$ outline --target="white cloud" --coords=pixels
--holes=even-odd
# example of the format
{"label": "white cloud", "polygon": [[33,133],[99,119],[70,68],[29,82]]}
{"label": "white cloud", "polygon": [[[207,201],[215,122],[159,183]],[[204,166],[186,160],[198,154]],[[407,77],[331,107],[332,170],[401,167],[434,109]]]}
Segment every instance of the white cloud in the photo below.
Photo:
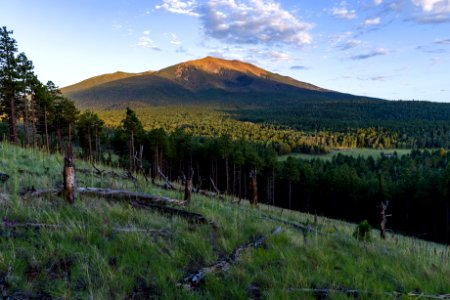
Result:
{"label": "white cloud", "polygon": [[374,0],[374,4],[377,6],[381,4],[382,4],[383,0]]}
{"label": "white cloud", "polygon": [[422,14],[414,18],[414,20],[420,23],[437,23],[450,22],[450,0],[412,0],[413,4],[421,9]]}
{"label": "white cloud", "polygon": [[431,13],[449,13],[450,11],[450,0],[412,0],[413,4],[417,6],[420,6],[424,12]]}
{"label": "white cloud", "polygon": [[355,18],[356,18],[356,10],[352,9],[352,10],[347,9],[346,5],[345,7],[345,2],[343,2],[341,7],[334,7],[331,12],[333,16],[337,18],[351,20]]}
{"label": "white cloud", "polygon": [[378,25],[382,22],[381,21],[380,17],[376,17],[374,18],[369,18],[364,20],[364,26],[367,26]]}
{"label": "white cloud", "polygon": [[228,43],[243,44],[287,44],[301,46],[311,43],[312,38],[308,31],[314,26],[308,23],[302,22],[289,12],[281,8],[280,4],[271,0],[245,0],[241,1],[231,0],[211,0],[202,7],[201,16],[203,23],[203,27],[206,35]]}
{"label": "white cloud", "polygon": [[154,50],[161,51],[161,49],[157,46],[156,46],[154,41],[150,39],[149,34],[150,36],[150,32],[151,31],[148,30],[144,31],[142,36],[139,39],[137,46],[144,48],[152,49]]}
{"label": "white cloud", "polygon": [[197,6],[196,1],[190,1],[170,0],[163,0],[163,4],[155,6],[156,9],[162,9],[172,13],[181,14],[197,17],[199,16],[197,12],[196,11]]}

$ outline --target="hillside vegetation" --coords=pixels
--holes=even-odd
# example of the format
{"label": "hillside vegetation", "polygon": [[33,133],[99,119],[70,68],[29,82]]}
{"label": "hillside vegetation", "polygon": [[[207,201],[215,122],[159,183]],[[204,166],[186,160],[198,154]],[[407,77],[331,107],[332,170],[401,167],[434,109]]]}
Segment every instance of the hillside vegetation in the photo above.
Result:
{"label": "hillside vegetation", "polygon": [[[0,207],[3,220],[0,229],[0,287],[2,296],[12,299],[143,299],[154,298],[177,299],[245,299],[252,298],[275,299],[323,299],[326,293],[330,299],[348,299],[358,295],[358,299],[397,299],[408,294],[424,298],[450,293],[450,255],[448,247],[392,234],[383,242],[379,240],[377,232],[373,231],[371,240],[359,241],[352,236],[355,225],[262,205],[252,209],[244,200],[239,207],[231,198],[221,201],[195,195],[185,210],[202,214],[209,222],[202,224],[191,222],[181,216],[168,215],[152,209],[136,208],[128,201],[114,201],[80,195],[74,205],[68,205],[60,196],[42,197],[27,197],[20,194],[30,189],[54,188],[62,185],[62,157],[33,150],[28,150],[0,143],[0,172],[11,176],[1,184]],[[120,176],[98,175],[91,165],[81,161],[76,161],[78,187],[86,186],[129,190],[182,199],[182,192],[161,190],[139,177],[133,181]],[[228,269],[209,273],[195,287],[182,280],[197,270],[214,265],[220,258],[227,258]],[[109,166],[96,166],[100,169],[111,170]],[[241,251],[234,251],[243,245],[248,247]]]}

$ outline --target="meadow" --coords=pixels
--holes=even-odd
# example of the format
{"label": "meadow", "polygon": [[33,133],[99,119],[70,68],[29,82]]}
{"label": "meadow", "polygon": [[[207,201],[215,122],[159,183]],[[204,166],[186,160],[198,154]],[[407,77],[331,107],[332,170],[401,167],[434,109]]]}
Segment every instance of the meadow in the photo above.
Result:
{"label": "meadow", "polygon": [[[354,238],[355,224],[348,223],[263,205],[253,208],[245,200],[238,206],[232,198],[218,199],[195,195],[185,210],[203,215],[209,221],[201,225],[180,216],[163,214],[157,210],[133,207],[129,201],[115,201],[79,195],[74,205],[69,205],[60,196],[26,197],[28,190],[61,187],[63,157],[34,150],[21,149],[3,142],[0,146],[0,172],[11,175],[8,180],[0,184],[0,210],[3,221],[0,227],[0,287],[2,295],[14,299],[26,297],[36,299],[231,299],[261,298],[266,299],[321,299],[325,293],[329,299],[369,299],[430,298],[450,293],[450,252],[447,246],[393,234],[383,241],[378,238],[378,231],[371,231],[371,240],[361,241]],[[157,187],[138,175],[134,180],[97,174],[93,166],[80,160],[76,161],[77,173],[78,186],[120,189],[182,199],[182,190],[167,191]],[[227,270],[216,269],[206,275],[195,287],[182,280],[196,271],[215,264],[221,258],[226,258],[229,263]],[[241,245],[248,245],[235,260],[233,255]],[[260,245],[248,246],[265,236]],[[108,166],[97,165],[98,169],[113,170]],[[113,169],[118,174],[123,170]]]}

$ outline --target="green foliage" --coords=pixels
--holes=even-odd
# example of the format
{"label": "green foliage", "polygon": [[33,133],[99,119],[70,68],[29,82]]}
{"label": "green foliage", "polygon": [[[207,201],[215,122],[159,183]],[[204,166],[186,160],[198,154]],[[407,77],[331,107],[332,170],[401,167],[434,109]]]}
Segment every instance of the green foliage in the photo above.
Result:
{"label": "green foliage", "polygon": [[368,221],[366,220],[364,220],[357,225],[353,233],[353,237],[358,240],[365,241],[370,241],[371,239],[371,234],[372,227]]}

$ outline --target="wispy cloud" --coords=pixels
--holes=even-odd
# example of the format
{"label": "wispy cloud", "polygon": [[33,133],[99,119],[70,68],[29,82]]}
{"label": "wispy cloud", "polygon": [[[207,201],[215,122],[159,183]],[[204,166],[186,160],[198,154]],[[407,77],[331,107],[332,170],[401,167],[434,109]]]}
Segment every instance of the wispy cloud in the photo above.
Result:
{"label": "wispy cloud", "polygon": [[381,19],[380,17],[376,17],[374,18],[369,18],[365,19],[363,23],[365,25],[363,26],[368,26],[379,25],[381,23]]}
{"label": "wispy cloud", "polygon": [[174,45],[181,45],[182,43],[177,36],[177,35],[172,33],[171,35],[171,39],[170,43]]}
{"label": "wispy cloud", "polygon": [[309,70],[309,68],[305,66],[295,65],[293,66],[291,66],[290,69],[293,70]]}
{"label": "wispy cloud", "polygon": [[383,56],[388,54],[388,51],[384,48],[379,48],[369,53],[364,54],[356,55],[350,57],[351,60],[363,60],[379,56]]}
{"label": "wispy cloud", "polygon": [[360,40],[356,40],[352,39],[353,40],[348,40],[343,43],[340,44],[336,47],[338,48],[345,51],[356,47],[360,45],[361,43],[361,41]]}
{"label": "wispy cloud", "polygon": [[181,14],[197,17],[200,15],[196,12],[197,6],[197,5],[196,1],[191,1],[169,0],[163,0],[163,3],[160,5],[156,5],[155,9],[162,9],[172,13]]}
{"label": "wispy cloud", "polygon": [[377,6],[381,4],[382,4],[383,0],[374,0],[374,4]]}
{"label": "wispy cloud", "polygon": [[343,2],[340,7],[336,7],[332,8],[331,13],[333,16],[337,18],[351,20],[356,18],[356,10],[352,9],[348,9],[345,2]]}
{"label": "wispy cloud", "polygon": [[151,31],[148,30],[144,31],[142,36],[139,39],[137,46],[144,48],[153,49],[151,50],[161,51],[161,49],[157,46],[156,46],[154,41],[150,39],[150,32]]}
{"label": "wispy cloud", "polygon": [[299,46],[303,46],[312,43],[312,37],[308,31],[314,26],[309,23],[303,22],[298,19],[288,11],[284,10],[279,3],[271,0],[251,0],[247,1],[225,0],[211,0],[201,8],[201,17],[205,34],[210,37],[229,43],[238,44],[276,44],[278,43]]}
{"label": "wispy cloud", "polygon": [[450,45],[450,39],[438,39],[440,40],[435,40],[434,42],[435,44],[444,45]]}

